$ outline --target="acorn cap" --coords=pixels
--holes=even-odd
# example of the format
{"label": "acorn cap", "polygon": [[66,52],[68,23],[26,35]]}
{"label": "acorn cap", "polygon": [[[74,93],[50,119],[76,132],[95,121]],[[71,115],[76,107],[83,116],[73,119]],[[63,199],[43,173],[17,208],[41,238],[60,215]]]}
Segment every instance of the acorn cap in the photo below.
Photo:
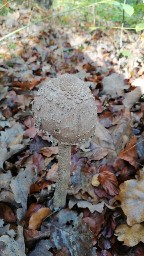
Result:
{"label": "acorn cap", "polygon": [[85,83],[74,75],[68,74],[63,74],[65,75],[60,75],[56,78],[52,78],[51,80],[43,82],[41,87],[38,91],[34,101],[33,108],[36,126],[44,131],[49,133],[61,143],[68,145],[74,145],[80,142],[87,140],[94,135],[97,121],[97,110],[95,100],[91,93],[90,89],[85,85]]}

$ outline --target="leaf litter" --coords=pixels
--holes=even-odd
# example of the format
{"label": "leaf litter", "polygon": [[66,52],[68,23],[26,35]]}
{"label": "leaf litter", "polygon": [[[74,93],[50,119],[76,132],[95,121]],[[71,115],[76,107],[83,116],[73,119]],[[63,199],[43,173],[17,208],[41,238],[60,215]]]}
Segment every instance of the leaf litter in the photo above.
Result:
{"label": "leaf litter", "polygon": [[[74,20],[70,20],[72,28],[61,27],[55,18],[55,28],[49,23],[41,22],[13,35],[13,46],[11,42],[11,38],[7,38],[7,43],[1,42],[0,54],[4,57],[0,59],[0,99],[1,103],[0,112],[0,198],[0,205],[2,210],[0,216],[0,255],[22,255],[51,255],[75,255],[93,255],[124,255],[127,246],[126,255],[142,255],[143,250],[139,241],[143,242],[143,204],[142,197],[143,171],[139,172],[144,162],[143,155],[144,151],[143,140],[144,107],[143,98],[143,69],[142,65],[143,45],[139,44],[139,57],[135,59],[136,45],[135,35],[131,32],[124,33],[126,49],[132,48],[134,54],[132,60],[126,57],[120,58],[117,54],[118,40],[119,36],[116,31],[111,30],[106,32],[96,29],[92,32],[88,33],[78,25],[73,29]],[[44,134],[34,127],[31,109],[33,99],[41,82],[64,73],[74,74],[84,81],[91,90],[95,98],[98,111],[99,122],[94,140],[78,147],[72,147],[71,176],[68,192],[66,208],[53,213],[53,196],[58,170],[58,146],[56,141],[49,135]],[[30,18],[35,18],[37,14],[43,13],[41,8],[37,8],[37,13],[26,9],[23,4],[19,10],[10,2],[9,7],[16,11],[1,18],[2,25],[1,36],[6,35],[19,27],[28,23]]]}

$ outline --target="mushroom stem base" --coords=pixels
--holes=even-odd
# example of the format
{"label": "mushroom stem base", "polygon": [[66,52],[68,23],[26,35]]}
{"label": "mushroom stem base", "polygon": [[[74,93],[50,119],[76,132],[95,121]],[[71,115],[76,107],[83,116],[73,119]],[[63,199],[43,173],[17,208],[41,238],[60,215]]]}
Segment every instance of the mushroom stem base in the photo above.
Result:
{"label": "mushroom stem base", "polygon": [[68,186],[70,179],[70,171],[71,153],[71,146],[60,144],[59,147],[59,154],[58,163],[59,165],[58,178],[55,189],[54,198],[54,209],[57,209],[62,208],[65,206],[66,202],[66,198],[67,194]]}

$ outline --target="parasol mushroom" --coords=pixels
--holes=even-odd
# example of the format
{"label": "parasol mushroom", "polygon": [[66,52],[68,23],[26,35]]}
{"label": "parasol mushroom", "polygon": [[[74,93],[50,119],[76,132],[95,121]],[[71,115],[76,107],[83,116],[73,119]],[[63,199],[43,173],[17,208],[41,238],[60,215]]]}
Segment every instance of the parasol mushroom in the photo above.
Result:
{"label": "parasol mushroom", "polygon": [[71,149],[71,145],[76,145],[82,142],[87,141],[90,137],[94,136],[97,120],[97,113],[96,104],[94,98],[91,93],[90,89],[85,85],[85,83],[74,75],[68,74],[64,74],[43,83],[41,88],[38,91],[33,104],[33,109],[35,120],[36,125],[41,129],[50,134],[58,140],[59,154],[58,162],[59,166],[58,176],[58,180],[56,184],[54,196],[54,208],[56,209],[64,207],[66,203],[66,199],[70,175]]}

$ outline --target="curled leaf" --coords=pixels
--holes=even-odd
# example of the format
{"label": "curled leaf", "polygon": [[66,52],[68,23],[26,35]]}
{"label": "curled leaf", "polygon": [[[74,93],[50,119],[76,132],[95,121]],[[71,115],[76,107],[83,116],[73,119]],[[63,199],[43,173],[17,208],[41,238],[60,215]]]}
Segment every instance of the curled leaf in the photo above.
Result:
{"label": "curled leaf", "polygon": [[29,225],[29,229],[31,229],[36,230],[40,228],[38,227],[40,227],[43,220],[44,219],[51,214],[51,210],[49,208],[43,207],[41,208],[37,211],[38,212],[33,213],[31,217],[30,216]]}

